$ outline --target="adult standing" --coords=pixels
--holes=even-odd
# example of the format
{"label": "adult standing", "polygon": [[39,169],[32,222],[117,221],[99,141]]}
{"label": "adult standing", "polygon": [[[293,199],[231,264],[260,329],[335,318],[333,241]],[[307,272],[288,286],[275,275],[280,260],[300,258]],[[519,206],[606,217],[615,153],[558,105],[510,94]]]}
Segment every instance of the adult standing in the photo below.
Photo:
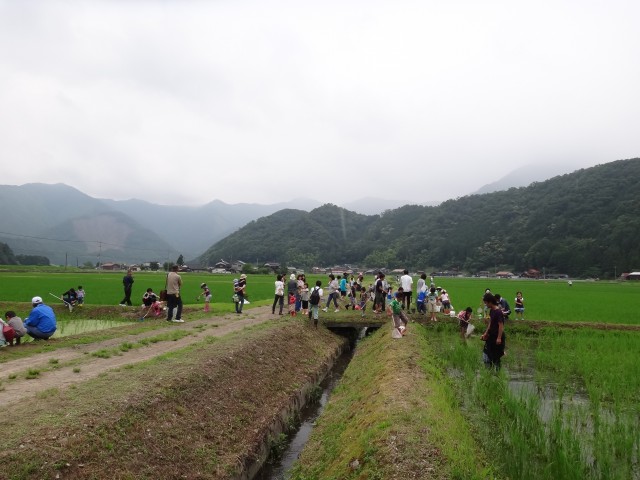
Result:
{"label": "adult standing", "polygon": [[298,285],[295,273],[291,273],[287,284],[287,298],[289,298],[293,295],[295,297],[297,293]]}
{"label": "adult standing", "polygon": [[274,301],[272,307],[272,314],[275,314],[275,309],[277,304],[279,304],[279,315],[283,315],[284,295],[284,284],[282,280],[283,276],[279,273],[276,278],[275,285],[275,290]]}
{"label": "adult standing", "polygon": [[490,293],[486,293],[482,300],[489,310],[489,321],[486,330],[481,338],[485,343],[483,351],[483,361],[488,368],[494,368],[499,371],[501,365],[501,359],[504,354],[506,338],[504,332],[504,318],[502,310],[495,296]]}
{"label": "adult standing", "polygon": [[374,312],[377,313],[382,313],[385,309],[385,301],[387,293],[385,285],[385,276],[383,272],[379,272],[378,277],[375,284]]}
{"label": "adult standing", "polygon": [[403,290],[402,305],[402,309],[406,309],[407,313],[409,310],[412,296],[413,280],[409,273],[407,269],[405,269],[400,279],[401,286]]}
{"label": "adult standing", "polygon": [[[238,282],[234,287],[235,294],[238,296],[238,300],[235,304],[236,313],[241,315],[246,295],[246,278],[247,278],[246,274],[242,274]],[[295,281],[295,275],[294,278]]]}
{"label": "adult standing", "polygon": [[120,303],[121,307],[126,305],[131,306],[132,304],[131,300],[132,286],[134,282],[131,270],[128,270],[122,281],[124,289],[124,298]]}
{"label": "adult standing", "polygon": [[55,314],[52,308],[44,304],[41,297],[35,296],[32,300],[32,304],[33,308],[28,317],[25,319],[24,324],[28,335],[35,339],[42,339],[47,340],[54,334],[57,328],[57,323]]}
{"label": "adult standing", "polygon": [[[177,273],[179,268],[178,265],[173,265],[167,276],[167,322],[183,323],[185,321],[181,319],[183,304],[180,292],[182,284],[181,276]],[[174,310],[176,310],[175,319],[173,318]]]}

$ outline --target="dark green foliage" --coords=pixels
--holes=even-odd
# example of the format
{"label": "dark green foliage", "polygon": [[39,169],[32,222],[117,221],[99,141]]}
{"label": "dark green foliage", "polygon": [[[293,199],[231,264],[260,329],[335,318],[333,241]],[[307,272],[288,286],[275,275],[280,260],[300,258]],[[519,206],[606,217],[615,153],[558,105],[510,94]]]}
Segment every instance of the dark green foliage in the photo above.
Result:
{"label": "dark green foliage", "polygon": [[20,265],[31,265],[46,266],[51,264],[48,258],[44,256],[34,255],[17,255],[16,258]]}
{"label": "dark green foliage", "polygon": [[640,169],[640,159],[618,161],[560,176],[525,187],[481,195],[473,195],[447,201],[436,207],[406,206],[374,216],[359,215],[332,205],[325,205],[307,213],[297,210],[284,210],[250,223],[237,232],[212,246],[200,259],[211,265],[221,258],[272,261],[298,266],[329,265],[336,263],[364,264],[371,267],[458,269],[474,272],[480,270],[509,269],[517,273],[533,268],[576,276],[599,276],[612,279],[615,269],[619,273],[640,268]]}
{"label": "dark green foliage", "polygon": [[19,264],[13,252],[9,246],[5,243],[0,243],[0,264],[7,265],[12,265]]}

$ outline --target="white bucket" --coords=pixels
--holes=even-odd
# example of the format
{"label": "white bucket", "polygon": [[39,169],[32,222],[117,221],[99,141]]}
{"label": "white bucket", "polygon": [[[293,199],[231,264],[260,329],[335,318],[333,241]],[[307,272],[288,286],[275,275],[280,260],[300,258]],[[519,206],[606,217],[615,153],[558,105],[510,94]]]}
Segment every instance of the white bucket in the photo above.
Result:
{"label": "white bucket", "polygon": [[456,314],[457,313],[453,310],[450,311],[450,316],[451,318],[455,318]]}

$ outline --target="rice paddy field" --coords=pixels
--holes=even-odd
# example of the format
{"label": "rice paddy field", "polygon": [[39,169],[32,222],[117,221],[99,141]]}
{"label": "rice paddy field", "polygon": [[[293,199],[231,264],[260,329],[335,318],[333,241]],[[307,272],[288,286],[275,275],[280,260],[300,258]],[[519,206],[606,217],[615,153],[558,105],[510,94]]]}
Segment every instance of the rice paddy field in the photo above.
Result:
{"label": "rice paddy field", "polygon": [[[460,310],[470,306],[475,310],[482,305],[481,298],[486,288],[505,297],[513,310],[516,291],[522,291],[525,302],[525,319],[536,321],[581,322],[640,325],[640,282],[617,282],[573,281],[572,287],[565,281],[453,278],[435,278],[435,283],[449,292],[454,310]],[[125,272],[88,272],[80,270],[66,273],[0,271],[0,302],[29,302],[33,296],[39,295],[47,302],[57,302],[50,294],[60,295],[71,287],[83,286],[86,292],[86,303],[90,305],[117,305],[123,298],[122,278]],[[207,283],[213,294],[213,304],[228,305],[233,293],[233,275],[217,275],[193,273],[183,273],[183,303],[196,304],[201,282]],[[250,302],[263,306],[273,300],[275,275],[248,275],[247,291]],[[166,274],[162,272],[139,272],[134,274],[132,301],[141,303],[142,294],[150,287],[157,292],[164,288]],[[327,276],[308,276],[310,286],[320,279],[325,287],[328,282]],[[373,281],[373,277],[365,277],[367,287]],[[387,277],[393,286],[397,287],[395,279]],[[418,278],[414,276],[414,285]]]}

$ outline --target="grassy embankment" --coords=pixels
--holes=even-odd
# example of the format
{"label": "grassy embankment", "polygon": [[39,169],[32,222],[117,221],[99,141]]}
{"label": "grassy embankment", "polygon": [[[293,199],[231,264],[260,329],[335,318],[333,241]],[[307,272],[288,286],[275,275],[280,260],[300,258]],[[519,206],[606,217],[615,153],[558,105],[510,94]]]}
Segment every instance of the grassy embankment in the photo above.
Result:
{"label": "grassy embankment", "polygon": [[[342,340],[323,329],[314,329],[292,320],[265,323],[219,339],[205,336],[202,341],[188,348],[145,362],[110,372],[98,378],[65,390],[51,389],[33,398],[11,406],[11,415],[5,417],[0,445],[0,462],[5,478],[19,479],[46,478],[118,478],[228,478],[255,454],[272,421],[297,392],[336,351]],[[281,437],[271,438],[274,448],[278,448]]]}
{"label": "grassy embankment", "polygon": [[412,324],[407,336],[399,340],[392,340],[389,327],[383,328],[359,344],[355,355],[329,402],[298,462],[293,468],[292,480],[333,479],[481,478],[491,478],[491,468],[476,445],[470,427],[457,408],[454,392],[445,376],[437,366],[433,351],[425,337],[425,327]]}

